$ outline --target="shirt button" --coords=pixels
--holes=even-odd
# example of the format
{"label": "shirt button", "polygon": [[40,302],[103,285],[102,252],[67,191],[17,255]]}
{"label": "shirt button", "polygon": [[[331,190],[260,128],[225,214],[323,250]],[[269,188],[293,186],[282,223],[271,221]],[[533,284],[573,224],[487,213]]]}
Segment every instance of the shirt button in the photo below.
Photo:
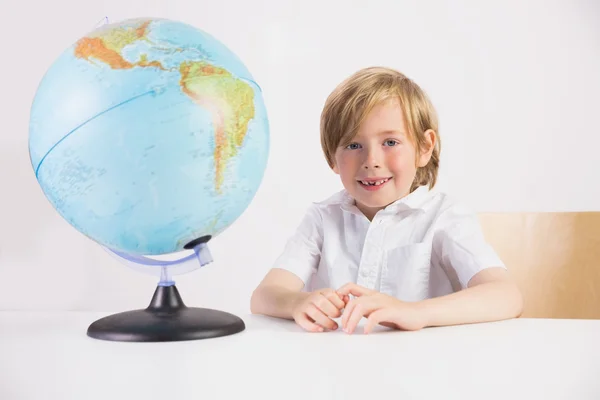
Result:
{"label": "shirt button", "polygon": [[369,274],[367,270],[366,269],[362,269],[360,272],[360,274],[362,277],[366,277],[370,275]]}

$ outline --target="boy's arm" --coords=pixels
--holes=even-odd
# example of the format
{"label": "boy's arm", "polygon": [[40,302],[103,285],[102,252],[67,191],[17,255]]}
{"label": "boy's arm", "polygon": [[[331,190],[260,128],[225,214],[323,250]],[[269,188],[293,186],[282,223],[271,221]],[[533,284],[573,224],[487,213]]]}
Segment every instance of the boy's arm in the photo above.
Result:
{"label": "boy's arm", "polygon": [[440,326],[493,321],[514,318],[521,315],[523,307],[523,301],[521,293],[516,284],[509,279],[508,272],[503,268],[486,268],[473,276],[466,289],[444,296],[428,299],[415,303],[415,305],[424,317],[426,326]]}
{"label": "boy's arm", "polygon": [[450,325],[468,323],[486,322],[517,317],[522,313],[523,302],[521,294],[517,286],[512,280],[503,262],[493,248],[489,245],[481,228],[477,214],[462,205],[454,204],[445,211],[440,219],[433,238],[433,253],[444,270],[452,270],[458,279],[463,289],[448,295],[425,300],[417,303],[417,308],[423,312],[428,326]]}
{"label": "boy's arm", "polygon": [[272,268],[252,294],[250,307],[253,314],[261,314],[280,318],[293,319],[292,312],[296,304],[309,296],[311,293],[301,292],[304,286],[303,281],[293,273],[284,269]]}
{"label": "boy's arm", "polygon": [[309,297],[310,293],[302,292],[304,285],[303,277],[307,279],[315,272],[320,258],[320,253],[323,240],[322,223],[322,217],[317,206],[312,205],[306,212],[300,224],[293,235],[287,241],[285,247],[279,257],[274,261],[273,265],[285,266],[285,268],[272,268],[253,292],[250,303],[251,312],[255,314],[262,314],[279,318],[294,319],[293,313],[295,306]]}
{"label": "boy's arm", "polygon": [[416,302],[404,302],[394,297],[350,283],[337,290],[340,295],[351,294],[358,297],[349,301],[342,316],[342,326],[346,332],[352,333],[362,317],[366,317],[368,321],[365,327],[365,333],[370,332],[375,325],[379,324],[405,330],[418,330],[428,326],[442,326],[494,321],[513,318],[521,315],[523,305],[521,294],[516,285],[510,281],[507,271],[502,267],[497,268],[487,268],[477,273],[470,281],[467,288],[452,294]]}

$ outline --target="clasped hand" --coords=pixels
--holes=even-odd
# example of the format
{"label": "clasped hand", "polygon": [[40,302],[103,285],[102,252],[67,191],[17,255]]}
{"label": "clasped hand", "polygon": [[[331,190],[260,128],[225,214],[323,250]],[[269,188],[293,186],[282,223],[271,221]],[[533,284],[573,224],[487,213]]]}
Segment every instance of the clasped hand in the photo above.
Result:
{"label": "clasped hand", "polygon": [[395,329],[408,330],[418,330],[427,326],[423,315],[418,309],[416,303],[404,302],[393,297],[373,290],[368,289],[353,283],[348,283],[337,290],[329,289],[322,289],[310,293],[294,306],[292,314],[294,321],[306,330],[313,332],[322,332],[326,330],[337,330],[340,326],[332,319],[341,317],[342,328],[347,333],[353,333],[361,319],[365,316],[367,320],[364,330],[365,335],[370,333],[377,324]]}

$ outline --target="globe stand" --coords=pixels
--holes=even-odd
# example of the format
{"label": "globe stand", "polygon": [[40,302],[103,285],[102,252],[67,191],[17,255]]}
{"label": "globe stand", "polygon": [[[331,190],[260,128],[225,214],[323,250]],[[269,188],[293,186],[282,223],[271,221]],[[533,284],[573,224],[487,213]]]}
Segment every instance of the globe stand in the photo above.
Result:
{"label": "globe stand", "polygon": [[112,341],[141,342],[160,342],[204,339],[230,335],[243,331],[245,327],[243,320],[232,314],[222,311],[204,308],[186,307],[175,285],[167,286],[158,285],[148,307],[144,309],[129,311],[107,316],[92,323],[87,330],[87,335],[93,338]]}
{"label": "globe stand", "polygon": [[[189,243],[185,248],[193,248],[195,255],[175,262],[161,264],[161,279],[147,308],[119,313],[102,318],[94,322],[88,327],[87,335],[93,338],[112,341],[141,342],[159,342],[192,340],[212,338],[230,335],[243,331],[245,327],[243,320],[232,314],[214,309],[187,307],[184,303],[174,283],[169,276],[167,265],[188,263],[195,259],[203,266],[213,260],[205,244],[211,237],[206,236]],[[135,258],[111,251],[112,254],[129,263],[151,263],[156,265],[159,261],[146,259],[142,257]]]}

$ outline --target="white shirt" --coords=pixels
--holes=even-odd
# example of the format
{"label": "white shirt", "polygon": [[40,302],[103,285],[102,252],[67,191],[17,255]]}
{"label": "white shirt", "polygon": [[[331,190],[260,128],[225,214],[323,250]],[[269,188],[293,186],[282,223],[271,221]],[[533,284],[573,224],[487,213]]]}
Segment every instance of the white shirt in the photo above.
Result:
{"label": "white shirt", "polygon": [[496,253],[485,240],[476,215],[444,194],[431,190],[426,186],[421,186],[410,194],[379,211],[370,222],[356,206],[355,202],[344,189],[324,201],[311,204],[295,233],[288,241],[284,249],[275,262],[273,267],[287,270],[298,276],[305,284],[304,291],[311,291],[322,288],[337,289],[348,282],[379,291],[405,301],[416,301],[448,294],[467,287],[469,280],[478,272],[489,267],[506,267]]}

